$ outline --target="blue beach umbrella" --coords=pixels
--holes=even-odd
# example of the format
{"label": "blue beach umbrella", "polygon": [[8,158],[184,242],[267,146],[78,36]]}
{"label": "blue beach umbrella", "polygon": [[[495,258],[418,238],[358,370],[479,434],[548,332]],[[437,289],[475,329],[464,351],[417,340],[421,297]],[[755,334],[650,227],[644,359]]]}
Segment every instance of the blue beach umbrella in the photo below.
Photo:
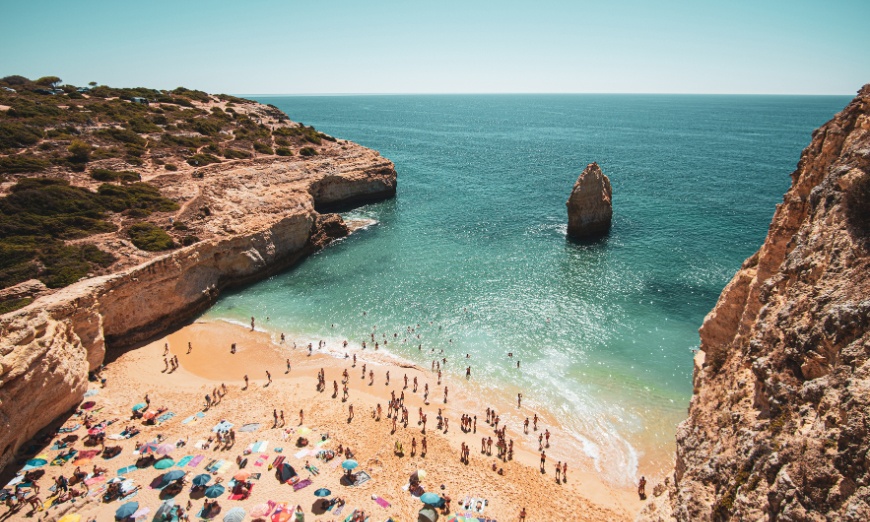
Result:
{"label": "blue beach umbrella", "polygon": [[200,474],[193,478],[192,483],[196,486],[203,486],[207,484],[211,479],[211,475],[207,474]]}
{"label": "blue beach umbrella", "polygon": [[226,513],[226,514],[223,518],[223,522],[242,522],[247,514],[242,507],[235,507]]}
{"label": "blue beach umbrella", "polygon": [[425,504],[432,505],[436,505],[441,501],[441,497],[433,492],[428,492],[421,495],[420,500]]}
{"label": "blue beach umbrella", "polygon": [[167,473],[163,475],[162,482],[163,484],[167,484],[180,478],[184,477],[185,473],[180,470],[175,470]]}
{"label": "blue beach umbrella", "polygon": [[38,458],[33,458],[35,459],[28,460],[26,463],[27,466],[35,467],[39,467],[43,466],[47,464],[47,460],[46,459]]}
{"label": "blue beach umbrella", "polygon": [[216,498],[222,495],[225,491],[225,487],[219,484],[215,484],[206,488],[204,493],[206,497],[211,498]]}
{"label": "blue beach umbrella", "polygon": [[328,489],[324,488],[320,488],[313,493],[317,497],[326,497],[331,495],[331,491]]}
{"label": "blue beach umbrella", "polygon": [[128,502],[118,508],[115,514],[115,518],[121,520],[125,519],[129,517],[138,510],[139,506],[139,502]]}
{"label": "blue beach umbrella", "polygon": [[145,408],[146,408],[147,405],[144,403],[138,403],[132,407],[132,411],[135,412],[137,412]]}
{"label": "blue beach umbrella", "polygon": [[342,464],[342,468],[346,470],[352,470],[358,467],[358,462],[354,460],[345,460]]}
{"label": "blue beach umbrella", "polygon": [[172,459],[168,458],[164,458],[164,459],[158,461],[154,463],[154,468],[159,469],[166,469],[174,465],[175,463]]}

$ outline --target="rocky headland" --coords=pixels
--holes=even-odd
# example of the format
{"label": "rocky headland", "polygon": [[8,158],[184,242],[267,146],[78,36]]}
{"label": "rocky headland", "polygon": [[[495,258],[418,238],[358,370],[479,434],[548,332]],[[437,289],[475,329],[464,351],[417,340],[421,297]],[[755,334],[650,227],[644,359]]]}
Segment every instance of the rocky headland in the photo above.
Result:
{"label": "rocky headland", "polygon": [[606,234],[611,227],[612,215],[612,190],[609,178],[603,173],[597,163],[590,163],[582,172],[575,183],[567,203],[568,216],[569,220],[567,230],[568,236],[578,239],[592,239]]}
{"label": "rocky headland", "polygon": [[[64,242],[64,249],[86,244],[111,254],[111,262],[68,285],[47,286],[35,278],[4,288],[2,296],[26,305],[0,316],[0,469],[13,460],[19,448],[42,428],[80,402],[88,386],[88,374],[102,364],[107,349],[135,344],[187,320],[210,305],[226,286],[257,280],[282,269],[349,232],[341,216],[317,211],[337,204],[366,202],[394,196],[397,176],[393,164],[373,150],[317,132],[293,122],[276,109],[246,100],[198,93],[196,97],[173,98],[141,108],[136,101],[105,98],[152,114],[139,156],[95,158],[92,153],[86,171],[40,155],[53,147],[51,130],[33,127],[43,136],[29,147],[5,156],[7,166],[26,156],[36,172],[12,169],[0,185],[0,200],[15,192],[25,178],[56,179],[77,189],[106,188],[93,176],[96,166],[119,175],[130,170],[172,204],[147,213],[126,211],[99,215],[113,227]],[[197,125],[230,112],[229,123],[243,119],[253,131],[226,123],[209,144],[196,142],[194,148],[159,148],[153,144],[184,139],[183,125]],[[166,249],[142,249],[130,239],[132,227],[143,222],[170,239]],[[90,121],[64,132],[81,136],[98,136],[101,128],[115,128],[118,134],[125,129]],[[172,99],[181,100],[189,122],[174,124],[163,118]],[[293,146],[293,138],[305,139],[305,152],[276,153]],[[8,112],[11,107],[47,104],[13,100],[0,109]],[[9,116],[2,122],[14,130],[26,127]],[[250,131],[269,143],[250,144]],[[34,258],[40,274],[46,272],[41,257]],[[208,153],[206,147],[222,152],[225,160]],[[91,151],[99,149],[99,143],[91,143]],[[40,140],[49,144],[38,149]]]}
{"label": "rocky headland", "polygon": [[803,151],[789,189],[775,213],[763,246],[742,265],[700,327],[701,347],[695,359],[694,390],[687,419],[678,427],[676,463],[673,477],[654,489],[653,499],[640,515],[639,520],[870,520],[870,272],[870,85],[866,85],[846,108],[814,133],[810,145]]}

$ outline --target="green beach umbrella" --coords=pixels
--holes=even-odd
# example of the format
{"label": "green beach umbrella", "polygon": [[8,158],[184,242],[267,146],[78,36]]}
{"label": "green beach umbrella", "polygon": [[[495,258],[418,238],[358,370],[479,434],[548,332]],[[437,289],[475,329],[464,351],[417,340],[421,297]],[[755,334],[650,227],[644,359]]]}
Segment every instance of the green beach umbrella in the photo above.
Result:
{"label": "green beach umbrella", "polygon": [[317,497],[326,497],[331,495],[331,491],[328,489],[324,488],[320,488],[313,493]]}
{"label": "green beach umbrella", "polygon": [[342,468],[346,470],[352,470],[358,467],[358,462],[354,460],[345,460],[342,464]]}
{"label": "green beach umbrella", "polygon": [[247,514],[242,507],[236,507],[227,512],[227,513],[223,518],[223,522],[242,522]]}
{"label": "green beach umbrella", "polygon": [[168,458],[164,458],[154,463],[154,468],[157,469],[166,469],[174,465],[175,463],[172,459]]}
{"label": "green beach umbrella", "polygon": [[207,484],[212,479],[211,475],[207,474],[200,474],[193,478],[192,483],[196,486],[203,486]]}
{"label": "green beach umbrella", "polygon": [[48,461],[46,459],[40,458],[36,458],[29,460],[26,462],[26,466],[35,467],[40,467],[46,465]]}
{"label": "green beach umbrella", "polygon": [[184,472],[180,470],[173,470],[163,475],[162,480],[162,484],[167,484],[171,482],[179,479],[185,476]]}
{"label": "green beach umbrella", "polygon": [[206,488],[204,493],[206,497],[211,498],[216,498],[222,495],[225,491],[225,487],[219,484],[215,484]]}
{"label": "green beach umbrella", "polygon": [[137,412],[145,408],[146,408],[147,405],[144,403],[138,403],[132,407],[132,411],[135,412]]}

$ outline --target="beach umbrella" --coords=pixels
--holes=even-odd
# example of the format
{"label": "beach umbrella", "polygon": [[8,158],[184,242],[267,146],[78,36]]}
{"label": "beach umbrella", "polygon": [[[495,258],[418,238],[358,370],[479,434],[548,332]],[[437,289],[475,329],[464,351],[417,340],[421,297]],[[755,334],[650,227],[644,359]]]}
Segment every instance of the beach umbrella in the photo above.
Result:
{"label": "beach umbrella", "polygon": [[175,464],[174,460],[168,458],[164,458],[154,463],[154,469],[167,469]]}
{"label": "beach umbrella", "polygon": [[128,502],[118,508],[115,514],[115,518],[121,520],[125,519],[129,517],[138,510],[139,506],[139,502]]}
{"label": "beach umbrella", "polygon": [[424,504],[433,505],[438,504],[441,500],[440,496],[432,492],[427,492],[421,495],[420,499]]}
{"label": "beach umbrella", "polygon": [[179,479],[185,476],[184,472],[180,470],[174,470],[164,474],[162,480],[163,484],[168,484],[168,483]]}
{"label": "beach umbrella", "polygon": [[223,518],[223,522],[242,522],[247,514],[242,507],[235,507],[226,513],[226,514]]}
{"label": "beach umbrella", "polygon": [[225,487],[219,484],[215,484],[206,488],[204,493],[206,497],[211,498],[217,498],[225,492]]}
{"label": "beach umbrella", "polygon": [[346,470],[352,470],[358,467],[358,462],[354,460],[345,460],[342,464],[342,468]]}
{"label": "beach umbrella", "polygon": [[253,517],[265,517],[269,515],[274,507],[276,503],[273,502],[269,503],[261,503],[255,506],[251,510],[250,515]]}
{"label": "beach umbrella", "polygon": [[35,467],[39,467],[43,466],[49,462],[45,459],[41,458],[33,458],[35,459],[28,460],[26,463],[27,466]]}
{"label": "beach umbrella", "polygon": [[245,481],[250,477],[250,473],[245,471],[241,471],[237,473],[236,473],[233,478],[237,481]]}
{"label": "beach umbrella", "polygon": [[156,452],[159,447],[159,445],[154,443],[148,443],[140,447],[139,452],[141,454],[147,454]]}
{"label": "beach umbrella", "polygon": [[278,472],[279,479],[282,483],[297,475],[297,473],[293,467],[289,463],[283,462]]}
{"label": "beach umbrella", "polygon": [[166,443],[168,444],[162,444],[157,447],[156,452],[157,454],[162,455],[167,455],[171,453],[175,448],[174,444],[170,444]]}
{"label": "beach umbrella", "polygon": [[173,508],[175,503],[175,499],[166,499],[160,506],[155,513],[154,520],[165,520],[166,516],[170,514]]}
{"label": "beach umbrella", "polygon": [[438,518],[438,514],[431,506],[426,506],[418,512],[418,522],[428,521],[431,522],[436,522]]}
{"label": "beach umbrella", "polygon": [[426,476],[426,471],[422,469],[418,469],[416,473],[418,478],[421,479],[425,478]]}
{"label": "beach umbrella", "polygon": [[93,401],[88,401],[79,406],[83,409],[88,410],[94,407],[95,406],[95,402]]}
{"label": "beach umbrella", "polygon": [[326,497],[331,495],[331,491],[328,489],[324,488],[320,488],[313,493],[317,497]]}
{"label": "beach umbrella", "polygon": [[67,514],[59,519],[58,522],[78,522],[82,519],[81,515],[77,514]]}
{"label": "beach umbrella", "polygon": [[132,407],[132,411],[135,412],[137,412],[147,407],[148,406],[144,403],[138,403]]}
{"label": "beach umbrella", "polygon": [[211,479],[211,475],[207,474],[200,474],[193,478],[192,483],[196,486],[203,486],[207,484]]}

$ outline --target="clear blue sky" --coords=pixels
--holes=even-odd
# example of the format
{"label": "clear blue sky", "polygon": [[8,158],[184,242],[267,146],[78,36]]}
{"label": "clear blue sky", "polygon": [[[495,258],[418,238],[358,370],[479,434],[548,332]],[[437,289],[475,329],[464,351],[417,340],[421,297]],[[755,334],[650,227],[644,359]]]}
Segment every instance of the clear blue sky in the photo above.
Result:
{"label": "clear blue sky", "polygon": [[443,93],[564,92],[736,93],[852,94],[870,78],[870,0],[646,0],[412,1],[178,0],[110,1],[0,0],[0,76],[19,74],[34,78],[52,74],[79,86],[91,81],[117,86],[171,88],[181,85],[213,92],[257,94],[276,93]]}

